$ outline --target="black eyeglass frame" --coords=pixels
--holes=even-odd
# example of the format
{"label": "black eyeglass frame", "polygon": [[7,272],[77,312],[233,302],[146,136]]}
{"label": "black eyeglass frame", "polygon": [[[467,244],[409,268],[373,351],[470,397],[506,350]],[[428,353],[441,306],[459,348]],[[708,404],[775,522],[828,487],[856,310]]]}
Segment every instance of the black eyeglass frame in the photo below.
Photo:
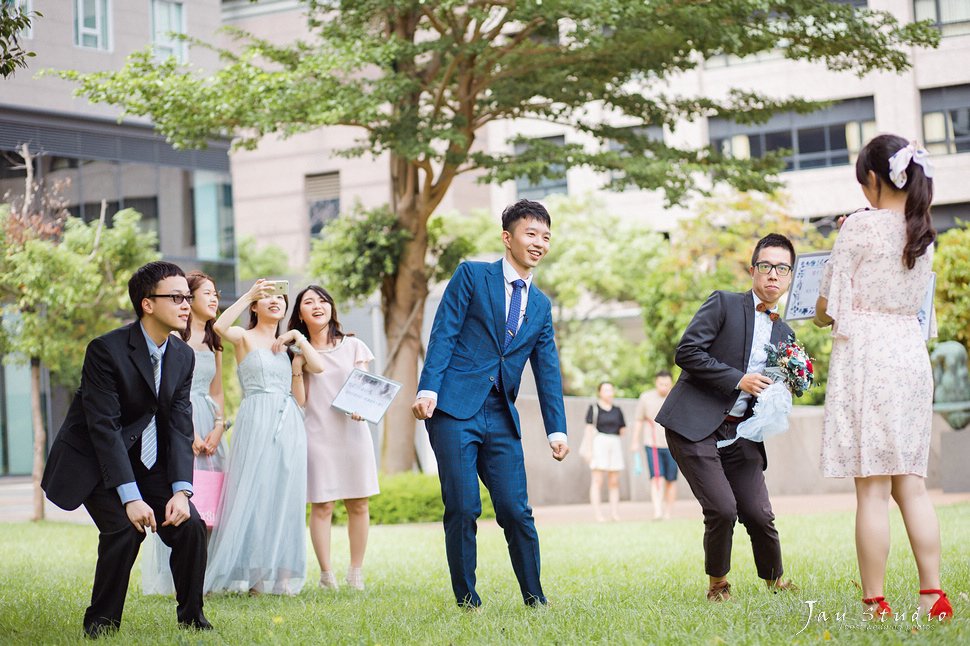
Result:
{"label": "black eyeglass frame", "polygon": [[[760,261],[752,265],[760,275],[769,275],[773,268],[779,277],[782,277],[790,275],[793,269],[792,265],[786,263],[772,264],[765,261]],[[766,271],[761,268],[765,266],[767,266]]]}
{"label": "black eyeglass frame", "polygon": [[190,305],[193,303],[195,296],[190,294],[188,295],[175,293],[177,294],[152,294],[146,295],[146,298],[170,298],[175,305],[181,305],[183,301],[187,301]]}

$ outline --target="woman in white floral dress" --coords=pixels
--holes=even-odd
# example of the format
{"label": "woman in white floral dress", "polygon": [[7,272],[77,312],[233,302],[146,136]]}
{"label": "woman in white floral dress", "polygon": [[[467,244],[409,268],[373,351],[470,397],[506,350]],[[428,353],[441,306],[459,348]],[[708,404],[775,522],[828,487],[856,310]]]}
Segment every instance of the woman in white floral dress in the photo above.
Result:
{"label": "woman in white floral dress", "polygon": [[[855,213],[845,220],[824,272],[817,306],[816,325],[834,324],[832,352],[826,396],[821,461],[825,477],[854,477],[857,491],[856,540],[864,603],[869,616],[892,614],[883,589],[889,549],[889,499],[891,495],[901,510],[920,576],[920,610],[934,618],[949,618],[953,612],[940,586],[940,532],[936,514],[925,487],[932,417],[933,378],[919,314],[931,279],[934,233],[929,212],[932,195],[932,173],[925,151],[894,135],[880,135],[868,143],[859,154],[855,170],[864,195],[876,210]],[[928,330],[935,335],[933,312],[926,312]]]}

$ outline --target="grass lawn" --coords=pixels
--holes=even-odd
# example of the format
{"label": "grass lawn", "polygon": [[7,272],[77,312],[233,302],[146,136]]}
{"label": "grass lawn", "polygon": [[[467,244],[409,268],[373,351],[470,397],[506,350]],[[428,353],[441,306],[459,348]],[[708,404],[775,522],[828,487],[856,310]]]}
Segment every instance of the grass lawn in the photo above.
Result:
{"label": "grass lawn", "polygon": [[[534,609],[523,607],[500,530],[491,523],[479,528],[479,591],[485,604],[481,613],[465,613],[454,606],[444,554],[443,531],[439,525],[374,526],[365,569],[368,590],[328,592],[316,588],[318,569],[308,542],[309,578],[305,590],[296,597],[215,596],[206,600],[206,614],[217,630],[206,634],[176,630],[173,599],[141,596],[138,564],[133,573],[121,631],[105,643],[334,644],[581,644],[585,643],[714,644],[806,644],[829,640],[852,644],[970,643],[970,504],[939,508],[943,534],[943,583],[955,608],[956,619],[943,625],[912,622],[918,583],[902,524],[895,512],[886,596],[902,621],[881,623],[862,621],[851,513],[783,517],[778,519],[788,576],[802,588],[798,594],[773,595],[756,579],[746,533],[737,528],[731,581],[736,598],[718,606],[705,601],[701,521],[678,520],[659,523],[584,524],[539,526],[545,592],[553,602],[550,608]],[[53,644],[81,642],[81,618],[89,597],[96,552],[96,529],[86,526],[42,522],[38,524],[0,524],[0,644]],[[347,547],[344,527],[334,531],[334,554],[339,579],[346,567]],[[814,602],[812,620],[808,621],[810,601]]]}

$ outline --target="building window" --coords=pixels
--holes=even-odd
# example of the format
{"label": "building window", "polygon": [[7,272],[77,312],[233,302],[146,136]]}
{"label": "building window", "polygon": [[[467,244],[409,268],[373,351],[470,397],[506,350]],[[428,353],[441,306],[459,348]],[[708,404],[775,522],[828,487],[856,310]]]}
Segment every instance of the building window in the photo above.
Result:
{"label": "building window", "polygon": [[914,11],[916,21],[929,20],[935,23],[944,36],[950,36],[970,33],[970,3],[965,0],[914,0]]}
{"label": "building window", "polygon": [[770,152],[784,150],[789,152],[784,158],[786,171],[845,165],[853,162],[863,144],[875,134],[874,104],[871,97],[841,101],[826,109],[803,115],[789,112],[773,116],[766,124],[744,126],[725,119],[714,118],[710,122],[710,144],[723,154],[738,158],[761,158]]}
{"label": "building window", "polygon": [[185,8],[183,2],[172,0],[152,0],[152,26],[153,46],[156,55],[159,59],[163,59],[174,56],[179,63],[185,63],[187,56],[186,43],[178,38],[178,34],[186,34]]}
{"label": "building window", "polygon": [[970,151],[970,84],[950,87],[921,90],[921,98],[923,121],[923,137],[928,152],[939,154],[952,154]]}
{"label": "building window", "polygon": [[325,173],[305,176],[305,192],[308,210],[310,233],[311,237],[319,236],[325,225],[338,216],[340,209],[340,185],[339,172]]}
{"label": "building window", "polygon": [[75,45],[80,47],[104,50],[110,50],[110,10],[109,0],[74,0],[74,23]]}
{"label": "building window", "polygon": [[[565,174],[565,167],[561,164],[551,164],[550,168],[552,173],[561,176],[552,178],[546,177],[542,178],[534,185],[527,176],[517,177],[515,181],[517,195],[518,199],[540,200],[551,194],[568,194],[568,183]],[[541,138],[541,140],[560,146],[565,145],[565,139],[563,135]],[[515,154],[519,155],[529,149],[529,142],[515,143]]]}

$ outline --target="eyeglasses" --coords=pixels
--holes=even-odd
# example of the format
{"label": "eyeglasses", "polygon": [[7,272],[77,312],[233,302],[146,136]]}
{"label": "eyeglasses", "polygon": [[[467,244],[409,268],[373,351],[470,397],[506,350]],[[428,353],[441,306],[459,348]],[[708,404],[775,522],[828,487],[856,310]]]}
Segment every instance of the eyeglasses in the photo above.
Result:
{"label": "eyeglasses", "polygon": [[191,305],[194,299],[194,295],[188,295],[176,293],[174,294],[151,294],[146,296],[146,298],[170,298],[175,305],[179,305],[186,301]]}
{"label": "eyeglasses", "polygon": [[792,266],[787,264],[772,264],[768,262],[759,262],[754,265],[758,273],[766,275],[770,273],[773,268],[779,277],[788,276],[792,270]]}

